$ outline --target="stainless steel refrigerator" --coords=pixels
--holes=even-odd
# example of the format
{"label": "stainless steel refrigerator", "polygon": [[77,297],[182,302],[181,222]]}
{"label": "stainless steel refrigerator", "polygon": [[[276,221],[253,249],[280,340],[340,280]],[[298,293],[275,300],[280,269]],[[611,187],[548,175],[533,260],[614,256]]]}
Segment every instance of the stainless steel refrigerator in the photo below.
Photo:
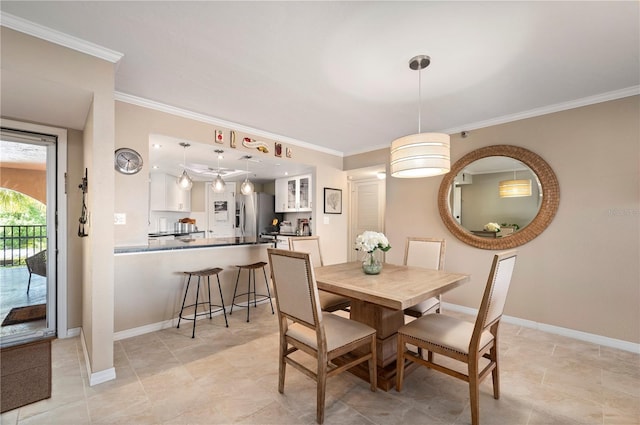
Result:
{"label": "stainless steel refrigerator", "polygon": [[237,236],[258,236],[264,233],[270,233],[277,230],[272,224],[274,217],[281,221],[282,217],[281,213],[275,213],[275,199],[274,195],[259,192],[248,195],[237,194],[236,197],[237,204],[236,209]]}

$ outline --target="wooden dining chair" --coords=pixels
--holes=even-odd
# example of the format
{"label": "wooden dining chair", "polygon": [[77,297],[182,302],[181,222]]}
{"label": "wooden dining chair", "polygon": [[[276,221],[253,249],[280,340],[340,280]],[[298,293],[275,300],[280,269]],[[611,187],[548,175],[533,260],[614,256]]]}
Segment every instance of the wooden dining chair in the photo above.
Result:
{"label": "wooden dining chair", "polygon": [[[445,244],[445,240],[436,238],[408,237],[406,241],[404,260],[404,265],[440,270],[444,269]],[[439,294],[437,297],[433,297],[418,304],[405,309],[404,313],[410,316],[418,318],[424,315],[435,312],[439,313],[442,311],[441,302],[441,297]]]}
{"label": "wooden dining chair", "polygon": [[[315,267],[319,267],[323,266],[322,254],[321,253],[319,237],[317,236],[310,236],[306,237],[293,237],[289,238],[289,247],[290,251],[308,252],[311,260]],[[321,308],[325,311],[331,312],[348,309],[350,305],[350,299],[345,297],[325,291],[319,290]]]}
{"label": "wooden dining chair", "polygon": [[[319,296],[312,263],[309,253],[269,248],[268,253],[277,308],[280,333],[279,356],[279,377],[278,392],[284,393],[285,368],[288,363],[317,382],[317,422],[322,425],[324,418],[326,379],[362,363],[368,362],[370,386],[372,391],[376,391],[377,382],[376,361],[376,331],[365,324],[322,311],[319,302]],[[311,369],[291,356],[299,350],[316,358],[317,364]],[[339,357],[343,358],[339,366],[332,361]]]}
{"label": "wooden dining chair", "polygon": [[[499,399],[498,329],[517,256],[516,250],[494,255],[491,269],[475,323],[470,322],[443,314],[430,314],[422,317],[401,327],[398,332],[398,344],[396,389],[400,392],[402,388],[406,360],[428,367],[465,381],[469,383],[472,425],[479,425],[479,385],[491,372],[493,381],[493,394],[495,399]],[[406,344],[411,344],[433,353],[455,359],[467,365],[466,374],[435,362],[431,354],[427,360],[407,350]],[[479,362],[481,358],[488,359],[488,364],[479,371]]]}

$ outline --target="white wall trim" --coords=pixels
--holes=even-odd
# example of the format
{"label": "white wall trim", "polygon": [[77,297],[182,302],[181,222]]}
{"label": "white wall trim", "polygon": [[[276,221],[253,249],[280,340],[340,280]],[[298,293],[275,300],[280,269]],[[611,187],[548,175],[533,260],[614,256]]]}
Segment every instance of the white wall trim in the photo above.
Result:
{"label": "white wall trim", "polygon": [[338,151],[295,139],[285,136],[276,134],[229,121],[190,111],[120,92],[115,92],[115,100],[182,117],[201,122],[233,129],[233,130],[288,143],[300,147],[341,157],[344,156],[343,152]]}
{"label": "white wall trim", "polygon": [[[640,344],[630,342],[575,330],[537,322],[510,316],[504,315],[502,319],[504,322],[549,333],[563,336],[591,343],[635,353],[640,355]],[[459,305],[443,302],[443,307],[450,310],[476,316],[479,310]]]}
{"label": "white wall trim", "polygon": [[84,330],[80,329],[80,338],[82,345],[85,362],[87,369],[87,374],[89,378],[89,386],[93,386],[112,380],[116,380],[116,375],[115,368],[113,367],[103,370],[99,372],[93,373],[91,369],[91,364],[89,355],[85,340]]}
{"label": "white wall trim", "polygon": [[[164,321],[116,332],[114,334],[114,341],[121,340],[169,328],[176,327],[178,318],[168,320]],[[257,305],[268,303],[269,299],[265,299],[257,301]],[[181,324],[187,323],[190,330],[193,325],[191,321],[184,321],[184,318]],[[224,313],[220,310],[211,313],[214,316],[218,316]],[[230,306],[225,306],[228,317],[229,316]],[[207,316],[200,316],[197,320],[207,319]],[[193,314],[184,316],[185,318],[193,318]],[[246,314],[246,312],[242,312],[242,314]]]}
{"label": "white wall trim", "polygon": [[640,94],[640,86],[636,85],[627,88],[599,94],[583,98],[542,107],[518,113],[507,115],[473,123],[440,131],[447,134],[451,134],[478,129],[525,119],[563,111],[585,106],[632,96]]}
{"label": "white wall trim", "polygon": [[24,19],[7,13],[0,11],[0,25],[68,48],[114,63],[118,63],[124,55],[121,53],[78,38]]}

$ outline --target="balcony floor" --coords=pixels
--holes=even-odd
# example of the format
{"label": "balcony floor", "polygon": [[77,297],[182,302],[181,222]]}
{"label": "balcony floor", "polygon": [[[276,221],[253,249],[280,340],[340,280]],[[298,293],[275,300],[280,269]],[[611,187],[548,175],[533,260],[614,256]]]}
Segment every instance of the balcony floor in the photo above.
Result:
{"label": "balcony floor", "polygon": [[[12,308],[38,304],[46,303],[47,299],[47,278],[33,274],[29,295],[26,291],[28,283],[29,275],[26,265],[18,267],[0,267],[0,322],[4,319]],[[0,338],[9,335],[13,335],[40,328],[46,327],[46,320],[36,321],[0,327]]]}

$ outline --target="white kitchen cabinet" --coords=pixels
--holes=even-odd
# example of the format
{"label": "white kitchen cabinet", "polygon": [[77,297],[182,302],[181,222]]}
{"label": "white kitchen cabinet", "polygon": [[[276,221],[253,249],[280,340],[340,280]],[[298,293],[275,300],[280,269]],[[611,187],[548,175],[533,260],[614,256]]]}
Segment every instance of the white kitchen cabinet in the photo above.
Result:
{"label": "white kitchen cabinet", "polygon": [[276,212],[312,212],[312,199],[311,195],[312,175],[302,175],[275,180],[275,194]]}
{"label": "white kitchen cabinet", "polygon": [[163,211],[190,212],[191,208],[191,195],[190,191],[181,189],[178,185],[177,181],[177,177],[171,175],[159,173],[154,173],[150,175],[150,210],[155,211]]}

